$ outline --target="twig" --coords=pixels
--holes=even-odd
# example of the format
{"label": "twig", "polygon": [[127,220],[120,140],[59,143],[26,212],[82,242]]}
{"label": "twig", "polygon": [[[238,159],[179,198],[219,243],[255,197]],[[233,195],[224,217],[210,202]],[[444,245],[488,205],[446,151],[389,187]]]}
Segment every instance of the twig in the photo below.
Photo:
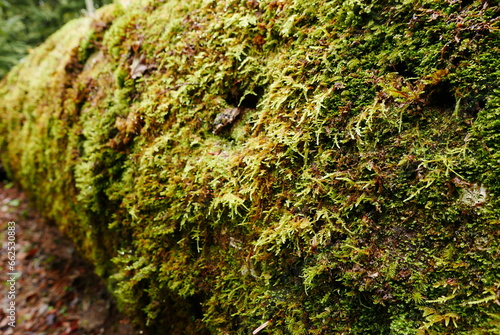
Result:
{"label": "twig", "polygon": [[272,318],[271,320],[269,320],[265,322],[257,328],[252,332],[253,335],[257,334],[261,331],[266,327],[272,322]]}

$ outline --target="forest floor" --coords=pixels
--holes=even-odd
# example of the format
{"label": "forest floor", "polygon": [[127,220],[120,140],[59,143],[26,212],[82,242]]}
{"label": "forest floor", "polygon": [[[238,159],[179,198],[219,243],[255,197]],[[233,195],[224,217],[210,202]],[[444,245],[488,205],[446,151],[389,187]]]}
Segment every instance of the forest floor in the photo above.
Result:
{"label": "forest floor", "polygon": [[[99,334],[114,335],[126,335],[143,333],[134,329],[126,318],[119,313],[113,300],[102,282],[94,273],[91,266],[83,261],[78,255],[70,241],[62,236],[56,228],[46,223],[35,211],[30,208],[25,194],[8,184],[1,182],[0,187],[0,238],[1,242],[0,257],[0,303],[0,333],[6,335],[95,335]],[[8,232],[9,222],[15,222],[15,254],[9,253]],[[7,308],[15,301],[15,327],[11,327]],[[16,290],[12,292],[8,280],[14,278]],[[14,258],[15,266],[10,268],[9,257]],[[18,273],[12,277],[11,273]]]}

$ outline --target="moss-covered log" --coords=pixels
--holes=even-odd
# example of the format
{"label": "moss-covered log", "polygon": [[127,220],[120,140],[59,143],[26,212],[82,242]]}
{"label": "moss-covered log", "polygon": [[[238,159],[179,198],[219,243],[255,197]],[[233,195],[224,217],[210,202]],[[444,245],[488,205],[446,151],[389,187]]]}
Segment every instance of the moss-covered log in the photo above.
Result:
{"label": "moss-covered log", "polygon": [[0,84],[1,161],[12,178],[31,194],[34,204],[72,238],[108,284],[120,303],[154,334],[248,334],[262,325],[269,334],[489,334],[500,333],[500,87],[500,42],[498,1],[416,0],[221,0],[140,0],[106,6],[93,16],[72,22],[39,47]]}

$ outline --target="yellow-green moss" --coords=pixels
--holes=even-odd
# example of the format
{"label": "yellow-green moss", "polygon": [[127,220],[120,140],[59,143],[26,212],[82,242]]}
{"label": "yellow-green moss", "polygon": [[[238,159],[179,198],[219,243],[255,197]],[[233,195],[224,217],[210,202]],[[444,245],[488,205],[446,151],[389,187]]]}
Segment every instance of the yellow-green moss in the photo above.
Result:
{"label": "yellow-green moss", "polygon": [[[408,0],[404,1],[240,0],[136,1],[124,8],[118,4],[104,8],[94,17],[72,22],[46,42],[3,80],[0,90],[1,161],[12,177],[31,194],[37,207],[71,237],[105,279],[119,301],[150,333],[184,334],[188,333],[247,334],[271,319],[264,331],[270,334],[485,334],[500,333],[499,276],[496,264],[499,255],[500,129],[498,4],[485,1]],[[219,129],[213,124],[220,114],[237,107],[239,115]]]}

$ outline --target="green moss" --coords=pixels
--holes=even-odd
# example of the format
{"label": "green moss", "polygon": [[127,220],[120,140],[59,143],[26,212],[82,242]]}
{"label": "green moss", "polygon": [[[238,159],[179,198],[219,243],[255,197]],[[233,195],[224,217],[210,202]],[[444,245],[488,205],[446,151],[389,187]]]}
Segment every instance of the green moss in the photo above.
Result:
{"label": "green moss", "polygon": [[[113,5],[102,9],[94,17],[75,21],[47,41],[1,82],[0,158],[10,175],[31,194],[37,207],[71,237],[107,281],[122,307],[151,332],[248,334],[261,325],[271,334],[486,334],[498,332],[500,278],[497,273],[500,176],[499,162],[498,33],[498,9],[484,1],[455,2],[451,1],[175,1],[132,1],[129,6]],[[239,113],[220,128],[213,125],[218,116],[237,107]]]}

